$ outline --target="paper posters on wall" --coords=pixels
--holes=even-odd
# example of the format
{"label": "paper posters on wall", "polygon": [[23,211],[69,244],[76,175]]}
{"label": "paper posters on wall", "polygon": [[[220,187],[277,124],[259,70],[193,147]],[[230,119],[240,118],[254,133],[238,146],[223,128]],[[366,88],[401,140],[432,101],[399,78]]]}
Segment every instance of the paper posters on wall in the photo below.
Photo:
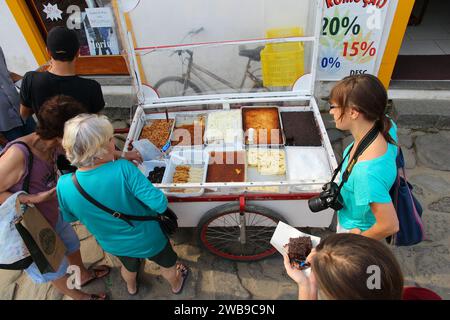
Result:
{"label": "paper posters on wall", "polygon": [[385,21],[389,6],[393,4],[393,0],[324,0],[324,12],[323,16],[319,49],[319,57],[317,71],[317,76],[319,80],[339,80],[348,75],[363,74],[367,73],[372,74],[376,72],[375,68],[377,59],[382,55],[384,50],[380,47],[383,31],[390,28],[385,26]]}
{"label": "paper posters on wall", "polygon": [[84,23],[85,30],[88,41],[90,53],[92,55],[119,55],[119,47],[113,14],[111,9],[107,7],[103,7],[101,8],[86,8]]}

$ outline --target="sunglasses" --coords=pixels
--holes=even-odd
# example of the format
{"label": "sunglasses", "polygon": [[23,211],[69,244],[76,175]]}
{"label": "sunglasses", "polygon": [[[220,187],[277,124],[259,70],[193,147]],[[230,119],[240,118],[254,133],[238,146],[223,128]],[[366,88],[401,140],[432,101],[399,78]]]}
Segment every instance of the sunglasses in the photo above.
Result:
{"label": "sunglasses", "polygon": [[328,102],[327,105],[328,103],[329,110],[334,109],[332,108],[337,108],[340,106],[336,105],[333,105]]}

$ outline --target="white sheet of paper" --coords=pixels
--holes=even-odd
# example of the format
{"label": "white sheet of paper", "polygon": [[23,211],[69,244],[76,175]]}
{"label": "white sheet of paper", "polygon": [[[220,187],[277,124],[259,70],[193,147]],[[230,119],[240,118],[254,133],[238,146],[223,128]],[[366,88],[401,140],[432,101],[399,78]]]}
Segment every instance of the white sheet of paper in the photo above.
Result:
{"label": "white sheet of paper", "polygon": [[[287,224],[280,221],[278,224],[276,229],[270,241],[271,245],[275,247],[281,254],[287,253],[287,249],[283,247],[289,243],[289,238],[293,238],[309,236],[311,239],[311,241],[314,249],[320,242],[321,238],[304,233]],[[310,267],[302,271],[308,276],[310,275]]]}

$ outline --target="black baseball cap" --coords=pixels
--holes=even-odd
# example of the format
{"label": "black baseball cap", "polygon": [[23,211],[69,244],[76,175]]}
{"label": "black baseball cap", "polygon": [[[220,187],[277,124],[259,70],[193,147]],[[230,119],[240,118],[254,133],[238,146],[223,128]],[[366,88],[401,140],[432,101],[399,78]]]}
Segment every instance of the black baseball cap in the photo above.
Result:
{"label": "black baseball cap", "polygon": [[65,61],[72,61],[74,58],[80,47],[79,39],[74,31],[62,26],[57,26],[50,30],[47,36],[47,47],[50,52],[52,57],[56,60]]}

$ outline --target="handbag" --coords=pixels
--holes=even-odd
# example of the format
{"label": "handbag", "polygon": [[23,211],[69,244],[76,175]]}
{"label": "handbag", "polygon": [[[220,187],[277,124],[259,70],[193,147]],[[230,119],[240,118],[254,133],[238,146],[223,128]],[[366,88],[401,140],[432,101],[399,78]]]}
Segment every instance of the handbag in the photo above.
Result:
{"label": "handbag", "polygon": [[421,205],[412,192],[413,188],[411,184],[407,180],[405,169],[405,162],[401,148],[399,147],[396,160],[397,170],[397,177],[390,191],[390,193],[394,206],[396,210],[399,223],[399,230],[396,234],[392,236],[388,242],[392,245],[401,246],[407,246],[417,244],[425,239],[424,226],[421,218],[423,210]]}
{"label": "handbag", "polygon": [[89,195],[80,185],[75,173],[72,173],[72,180],[75,186],[82,196],[91,203],[116,218],[124,221],[130,225],[134,227],[132,220],[139,221],[158,221],[159,225],[162,230],[167,236],[172,235],[175,233],[178,227],[178,218],[174,212],[171,209],[167,208],[165,212],[161,214],[154,216],[140,216],[128,215],[111,209],[107,207],[100,203]]}
{"label": "handbag", "polygon": [[[21,270],[28,268],[34,261],[41,273],[56,272],[64,259],[66,248],[64,244],[56,232],[35,206],[24,206],[23,213],[14,221],[15,227],[30,255],[17,261],[7,264],[0,265],[0,269]],[[28,161],[28,173],[24,180],[23,187],[24,191],[29,192],[30,175],[31,175],[33,160],[33,155],[27,144],[21,141],[17,141],[13,143],[24,145],[27,149],[29,154]],[[20,205],[16,199],[16,212],[20,214]]]}

